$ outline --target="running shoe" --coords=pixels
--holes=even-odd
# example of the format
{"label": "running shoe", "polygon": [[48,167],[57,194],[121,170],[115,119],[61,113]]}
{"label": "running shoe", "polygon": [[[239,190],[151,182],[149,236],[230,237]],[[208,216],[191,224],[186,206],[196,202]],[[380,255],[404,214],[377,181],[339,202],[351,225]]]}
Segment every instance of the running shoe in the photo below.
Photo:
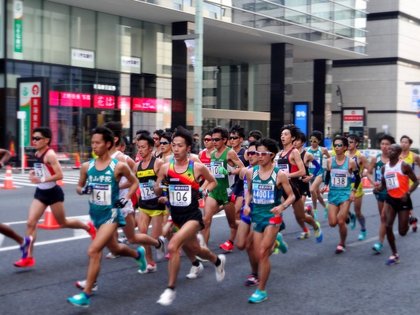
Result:
{"label": "running shoe", "polygon": [[125,235],[121,235],[123,236],[118,237],[118,242],[123,244],[127,244],[125,245],[129,244],[128,240]]}
{"label": "running shoe", "polygon": [[16,267],[22,268],[29,267],[33,267],[35,264],[35,258],[31,257],[25,257],[27,258],[22,258],[15,262],[14,265]]}
{"label": "running shoe", "polygon": [[192,266],[189,272],[186,276],[186,278],[191,279],[196,279],[201,274],[204,269],[204,267],[202,263],[200,262],[198,266]]}
{"label": "running shoe", "polygon": [[140,246],[137,248],[138,258],[136,258],[136,261],[139,267],[138,271],[139,273],[143,273],[146,271],[147,267],[147,263],[145,255],[145,250],[143,246]]}
{"label": "running shoe", "polygon": [[219,258],[221,262],[219,266],[215,266],[216,279],[218,283],[219,282],[223,281],[223,280],[225,276],[225,271],[224,267],[225,265],[226,259],[225,255],[222,254],[218,255],[218,259]]}
{"label": "running shoe", "polygon": [[[283,254],[287,253],[288,249],[288,245],[284,240],[281,232],[278,232],[276,239],[276,247],[277,251],[280,250]],[[275,251],[276,253],[276,250]]]}
{"label": "running shoe", "polygon": [[259,284],[259,280],[258,277],[253,274],[250,274],[247,278],[247,279],[244,284],[245,286],[249,287],[253,286],[257,286]]}
{"label": "running shoe", "polygon": [[228,240],[222,244],[219,245],[219,248],[228,253],[232,252],[234,248],[234,247],[233,243],[229,240]]}
{"label": "running shoe", "polygon": [[365,240],[367,236],[367,230],[361,230],[358,237],[358,240],[361,241]]}
{"label": "running shoe", "polygon": [[105,256],[107,260],[108,259],[115,259],[120,257],[119,255],[115,255],[111,252],[110,252]]}
{"label": "running shoe", "polygon": [[[76,281],[75,285],[78,289],[83,290],[85,289],[86,285],[86,280],[79,280],[81,281]],[[97,281],[96,283],[95,281],[92,288],[92,292],[96,292],[98,289]]]}
{"label": "running shoe", "polygon": [[266,291],[260,291],[258,288],[251,296],[248,300],[249,303],[254,303],[252,304],[260,303],[268,299],[268,297]]}
{"label": "running shoe", "polygon": [[308,239],[310,235],[310,232],[308,231],[306,232],[301,232],[299,236],[298,235],[297,239],[302,240]]}
{"label": "running shoe", "polygon": [[382,250],[383,246],[383,244],[378,242],[374,244],[372,248],[372,249],[375,253],[376,254],[380,254]]}
{"label": "running shoe", "polygon": [[158,299],[157,303],[163,306],[168,306],[172,304],[176,297],[176,291],[172,289],[168,288],[160,295],[159,301]]}
{"label": "running shoe", "polygon": [[90,299],[85,292],[82,292],[80,293],[66,299],[71,304],[78,307],[82,307],[86,308],[90,306]]}
{"label": "running shoe", "polygon": [[323,240],[323,233],[321,229],[320,223],[317,221],[316,220],[316,224],[318,228],[319,229],[314,230],[314,233],[316,240],[317,243],[321,243]]}
{"label": "running shoe", "polygon": [[156,249],[156,257],[157,261],[161,261],[165,257],[166,249],[166,240],[163,236],[159,236],[158,241],[159,239],[160,247]]}
{"label": "running shoe", "polygon": [[386,262],[386,265],[390,266],[393,265],[398,264],[400,262],[399,255],[397,254],[393,255],[391,255]]}
{"label": "running shoe", "polygon": [[350,223],[350,229],[353,230],[355,229],[356,225],[356,217],[354,213],[350,212],[349,211]]}
{"label": "running shoe", "polygon": [[96,236],[96,229],[92,222],[88,222],[87,225],[89,226],[89,230],[87,231],[90,236],[92,240],[94,240]]}
{"label": "running shoe", "polygon": [[22,258],[27,258],[31,245],[33,241],[33,237],[31,236],[25,236],[24,239],[23,243],[20,247],[20,249],[22,253]]}
{"label": "running shoe", "polygon": [[346,251],[345,246],[345,245],[340,244],[338,245],[337,245],[335,253],[338,254],[344,253]]}

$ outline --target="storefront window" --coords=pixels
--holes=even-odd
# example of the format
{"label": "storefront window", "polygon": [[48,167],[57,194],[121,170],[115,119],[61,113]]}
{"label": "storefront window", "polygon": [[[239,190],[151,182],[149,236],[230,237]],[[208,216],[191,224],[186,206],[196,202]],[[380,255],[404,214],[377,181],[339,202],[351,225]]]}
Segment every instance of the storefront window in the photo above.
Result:
{"label": "storefront window", "polygon": [[120,43],[119,45],[120,37],[118,25],[119,23],[119,16],[111,15],[103,13],[98,13],[97,20],[97,38],[96,61],[96,67],[100,69],[104,69],[111,70],[120,71],[120,67],[121,63],[120,58]]}

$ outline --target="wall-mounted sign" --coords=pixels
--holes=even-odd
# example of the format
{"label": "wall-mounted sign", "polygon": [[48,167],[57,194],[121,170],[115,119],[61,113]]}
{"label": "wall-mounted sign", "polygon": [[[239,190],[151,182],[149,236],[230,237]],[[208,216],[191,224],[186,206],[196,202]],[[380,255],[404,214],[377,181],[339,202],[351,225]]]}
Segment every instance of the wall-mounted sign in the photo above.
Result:
{"label": "wall-mounted sign", "polygon": [[95,53],[92,51],[72,48],[71,51],[71,64],[72,66],[76,66],[90,68],[94,68],[95,66]]}
{"label": "wall-mounted sign", "polygon": [[23,57],[23,1],[19,0],[14,0],[13,2],[13,6],[14,28],[14,58],[18,59],[22,59]]}
{"label": "wall-mounted sign", "polygon": [[308,132],[308,113],[309,103],[305,102],[300,102],[302,103],[294,103],[294,124],[305,134],[309,133]]}
{"label": "wall-mounted sign", "polygon": [[132,106],[132,110],[136,111],[155,112],[156,112],[157,106],[157,99],[153,98],[133,98]]}
{"label": "wall-mounted sign", "polygon": [[351,127],[363,127],[365,124],[365,108],[346,108],[344,109],[343,110],[343,132],[345,133],[349,133]]}
{"label": "wall-mounted sign", "polygon": [[141,59],[137,57],[121,56],[121,70],[122,72],[137,73],[141,73]]}
{"label": "wall-mounted sign", "polygon": [[109,95],[103,95],[97,94],[93,96],[93,102],[94,108],[103,109],[115,109],[115,96]]}
{"label": "wall-mounted sign", "polygon": [[25,137],[24,142],[24,146],[30,146],[31,144],[30,138],[32,129],[40,126],[42,121],[41,110],[41,90],[42,86],[41,82],[19,82],[19,110],[26,112],[26,117],[24,127],[24,133]]}

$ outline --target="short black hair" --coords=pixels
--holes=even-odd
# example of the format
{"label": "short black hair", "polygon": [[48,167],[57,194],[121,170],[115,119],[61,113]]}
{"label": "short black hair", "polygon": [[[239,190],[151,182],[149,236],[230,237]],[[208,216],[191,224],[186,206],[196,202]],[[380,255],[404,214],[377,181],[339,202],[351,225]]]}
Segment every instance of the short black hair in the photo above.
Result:
{"label": "short black hair", "polygon": [[238,134],[239,137],[244,138],[245,138],[245,129],[239,125],[235,125],[233,126],[232,126],[229,132],[230,133],[234,133]]}
{"label": "short black hair", "polygon": [[292,138],[294,138],[296,139],[301,131],[296,125],[292,124],[288,124],[283,126],[280,131],[280,135],[285,130],[289,130],[291,134]]}
{"label": "short black hair", "polygon": [[43,126],[35,128],[32,130],[32,134],[36,132],[42,133],[40,134],[45,138],[49,139],[48,144],[48,146],[51,142],[52,136],[52,132],[50,128],[48,127]]}
{"label": "short black hair", "polygon": [[305,134],[304,133],[300,131],[295,139],[296,140],[301,140],[302,143],[306,143],[307,139]]}
{"label": "short black hair", "polygon": [[162,134],[161,139],[163,138],[167,140],[168,140],[169,143],[173,142],[172,141],[172,133],[170,132],[166,132]]}
{"label": "short black hair", "polygon": [[109,121],[104,124],[104,126],[112,131],[114,135],[114,137],[117,137],[118,139],[115,143],[115,145],[119,146],[121,144],[122,136],[122,123],[119,121]]}
{"label": "short black hair", "polygon": [[252,146],[258,147],[257,146],[261,143],[258,141],[252,141],[248,144],[248,148]]}
{"label": "short black hair", "polygon": [[108,148],[111,149],[114,145],[114,135],[112,131],[108,128],[102,126],[98,126],[100,127],[97,127],[92,130],[91,135],[97,134],[101,134],[103,136],[103,140],[106,142],[110,142],[111,143],[111,147]]}
{"label": "short black hair", "polygon": [[214,129],[213,127],[212,134],[216,133],[220,133],[222,138],[227,139],[229,134],[228,130],[225,128],[220,126],[216,126]]}
{"label": "short black hair", "polygon": [[145,134],[150,136],[151,132],[150,134],[150,131],[142,129],[136,131],[136,135]]}
{"label": "short black hair", "polygon": [[323,134],[322,132],[317,130],[313,130],[309,137],[313,137],[317,138],[319,142],[321,142],[323,138]]}
{"label": "short black hair", "polygon": [[144,133],[142,133],[137,136],[137,141],[141,141],[142,140],[147,141],[147,142],[150,147],[154,147],[154,142],[153,138],[152,138],[149,133],[149,135]]}
{"label": "short black hair", "polygon": [[338,136],[337,136],[334,138],[332,144],[333,142],[333,147],[335,143],[335,141],[340,140],[341,140],[344,146],[347,147],[348,147],[348,139],[345,137],[340,135]]}
{"label": "short black hair", "polygon": [[279,149],[277,143],[278,142],[273,139],[269,138],[264,138],[257,142],[256,147],[258,150],[258,147],[263,146],[267,148],[268,150],[274,154],[273,158],[278,153]]}
{"label": "short black hair", "polygon": [[161,137],[165,131],[161,129],[158,129],[153,132],[153,133],[158,135],[160,139]]}
{"label": "short black hair", "polygon": [[347,136],[347,138],[353,140],[357,142],[355,143],[360,143],[360,138],[355,134],[351,134]]}
{"label": "short black hair", "polygon": [[379,138],[379,143],[383,141],[381,140],[386,140],[390,142],[390,144],[395,144],[396,142],[394,137],[390,135],[386,134],[385,134]]}
{"label": "short black hair", "polygon": [[248,135],[248,138],[251,137],[255,138],[256,140],[260,140],[263,136],[262,132],[259,130],[251,130]]}
{"label": "short black hair", "polygon": [[193,143],[193,138],[192,133],[188,130],[181,126],[180,126],[178,127],[177,127],[172,136],[172,140],[176,137],[180,137],[184,139],[186,144],[186,145],[191,147]]}

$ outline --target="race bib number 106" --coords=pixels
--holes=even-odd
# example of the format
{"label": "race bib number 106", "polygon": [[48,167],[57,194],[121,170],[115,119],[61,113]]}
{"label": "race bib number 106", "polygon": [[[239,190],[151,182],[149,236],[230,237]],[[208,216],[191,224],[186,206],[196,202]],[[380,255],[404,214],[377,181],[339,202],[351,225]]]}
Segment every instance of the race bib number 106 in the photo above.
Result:
{"label": "race bib number 106", "polygon": [[189,206],[191,203],[192,195],[191,190],[191,186],[187,185],[170,185],[169,188],[169,199],[170,203],[172,206],[183,207]]}

